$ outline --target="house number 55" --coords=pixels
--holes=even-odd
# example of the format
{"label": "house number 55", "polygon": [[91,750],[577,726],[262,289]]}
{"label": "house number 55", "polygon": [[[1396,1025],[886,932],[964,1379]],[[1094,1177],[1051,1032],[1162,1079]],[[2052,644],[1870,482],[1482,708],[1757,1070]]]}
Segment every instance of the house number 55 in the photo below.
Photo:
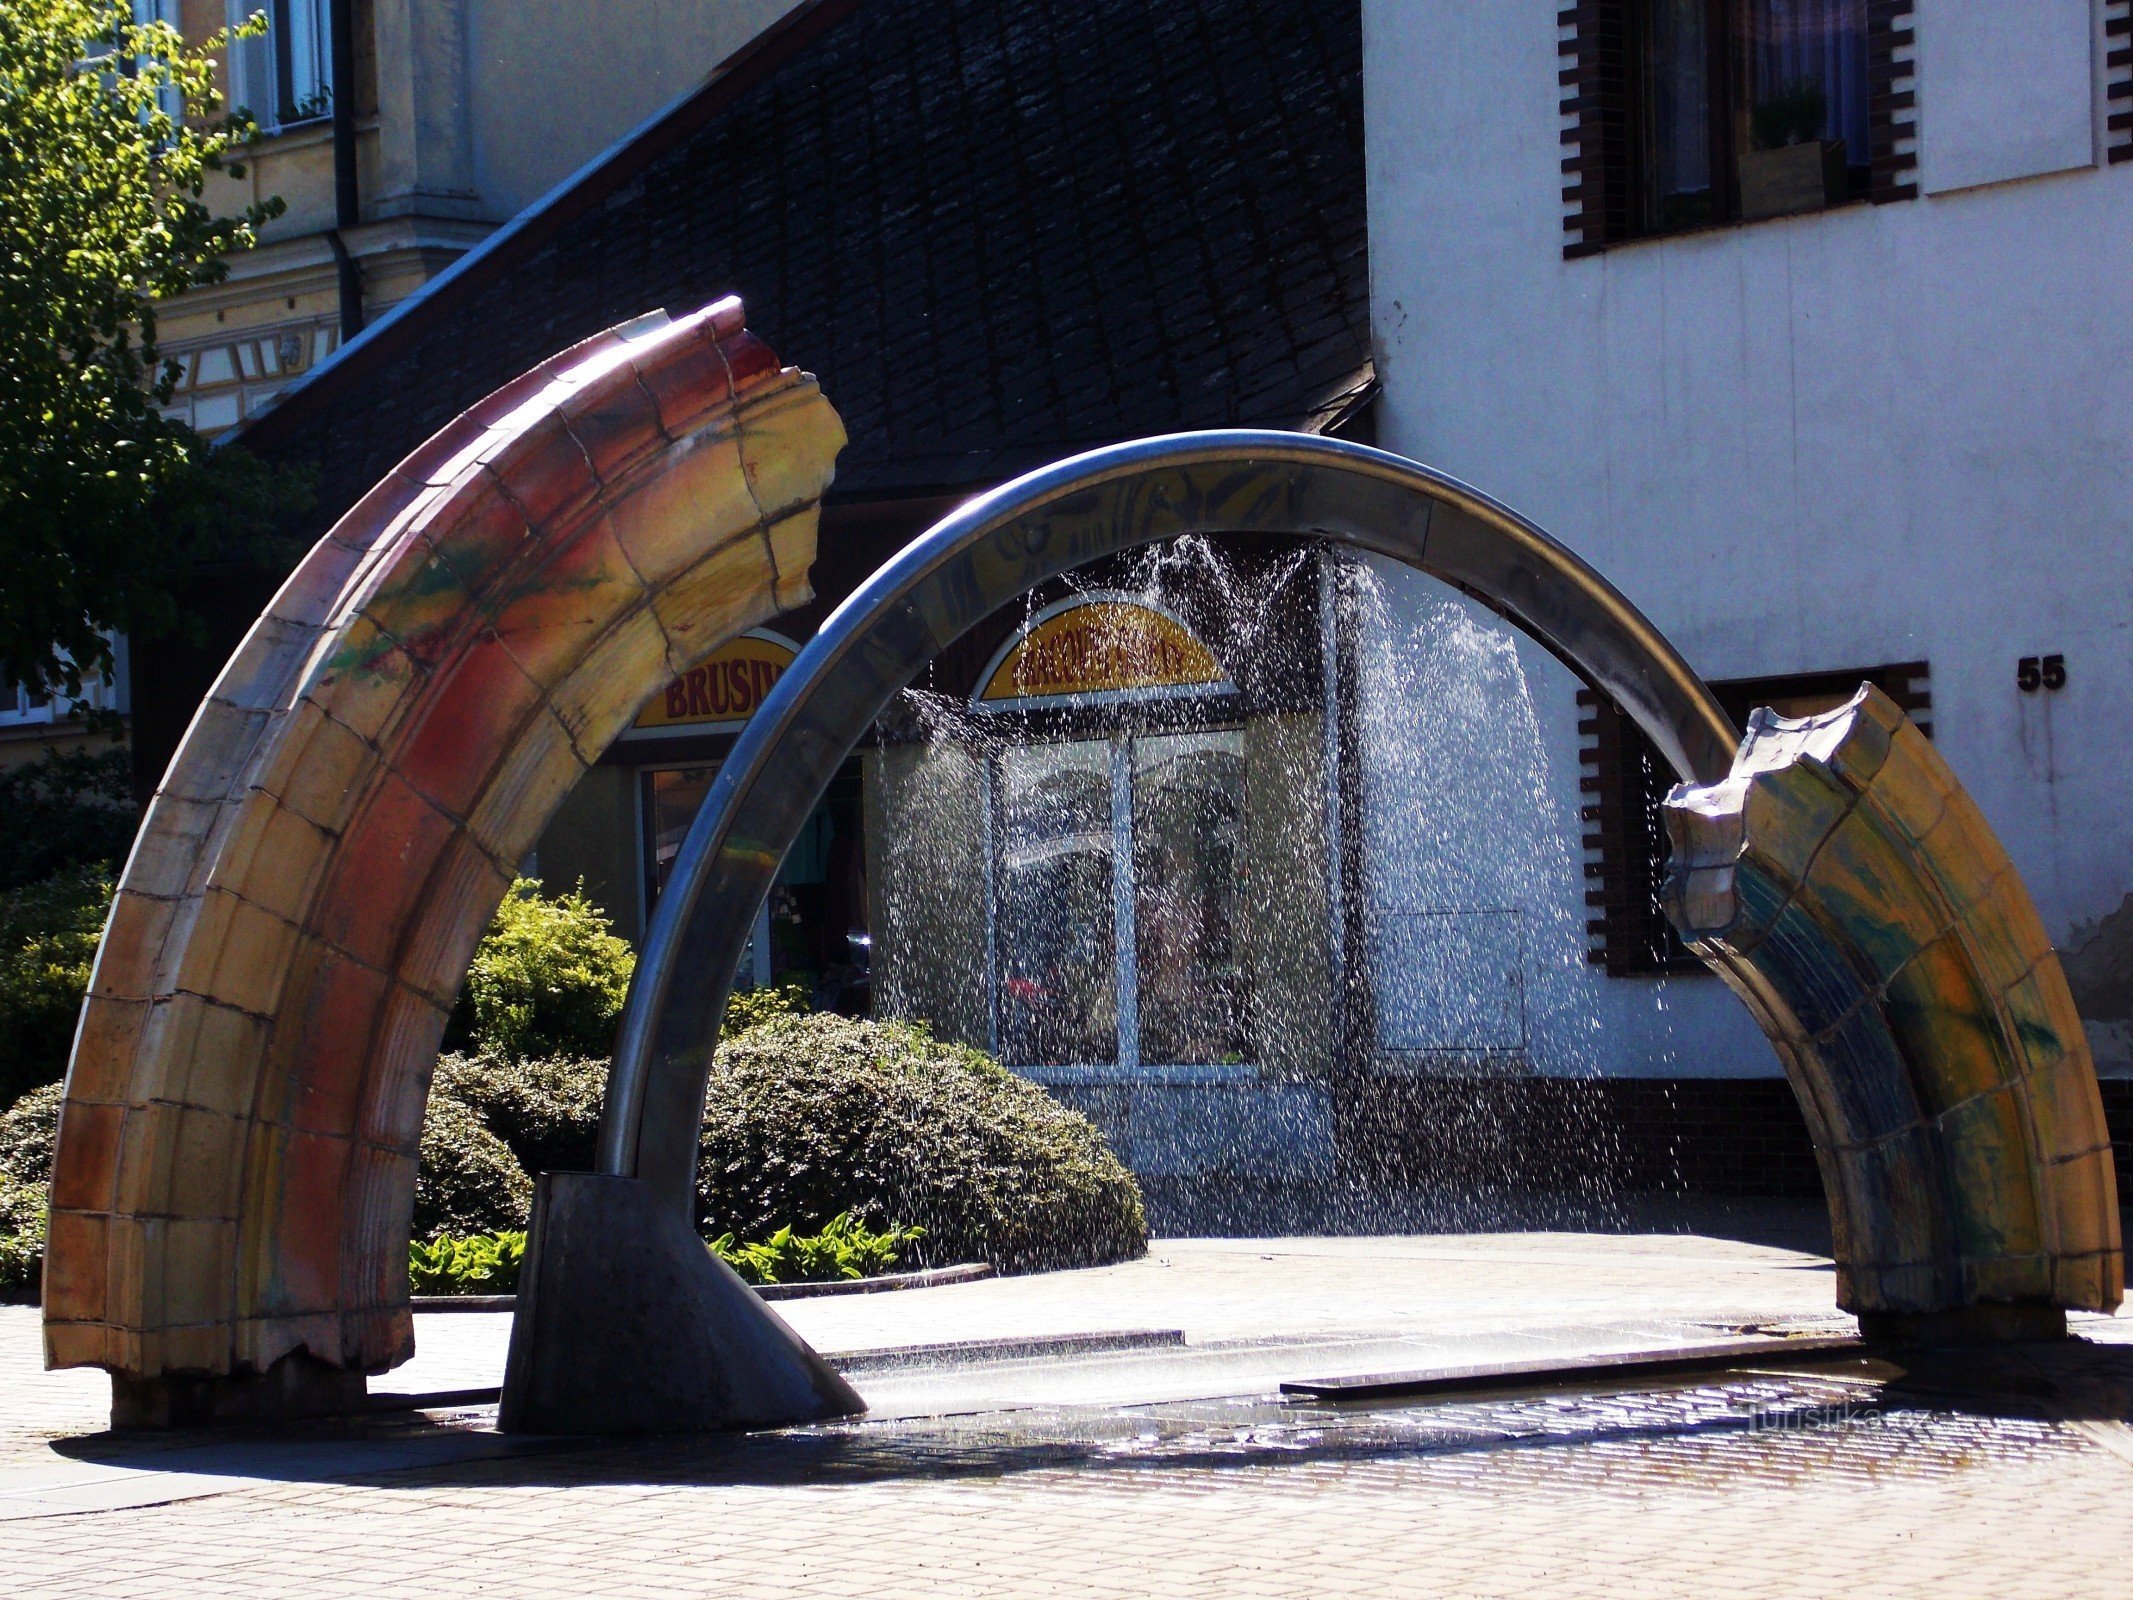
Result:
{"label": "house number 55", "polygon": [[2017,667],[2017,687],[2023,693],[2034,693],[2040,690],[2055,691],[2065,687],[2067,677],[2064,657],[2061,653],[2020,658]]}

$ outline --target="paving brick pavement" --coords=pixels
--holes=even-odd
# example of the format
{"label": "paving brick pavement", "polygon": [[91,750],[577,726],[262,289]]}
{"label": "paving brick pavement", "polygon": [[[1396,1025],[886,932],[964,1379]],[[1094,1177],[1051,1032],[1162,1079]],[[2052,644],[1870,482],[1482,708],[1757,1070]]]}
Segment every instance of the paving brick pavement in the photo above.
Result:
{"label": "paving brick pavement", "polygon": [[1547,1395],[1387,1412],[1292,1411],[1251,1400],[1076,1416],[944,1419],[753,1438],[569,1449],[340,1482],[275,1484],[121,1513],[15,1522],[0,1533],[0,1569],[11,1593],[44,1596],[650,1595],[787,1596],[1574,1596],[2095,1596],[2121,1600],[2133,1579],[2133,1454],[2098,1441],[2092,1424],[1889,1397],[1870,1372],[1750,1377],[1616,1396]]}

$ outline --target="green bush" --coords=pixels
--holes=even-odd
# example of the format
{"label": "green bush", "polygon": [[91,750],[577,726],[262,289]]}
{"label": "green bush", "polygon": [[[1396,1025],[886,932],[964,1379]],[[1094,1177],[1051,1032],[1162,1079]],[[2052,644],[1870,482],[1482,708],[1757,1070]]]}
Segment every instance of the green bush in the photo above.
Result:
{"label": "green bush", "polygon": [[36,1088],[17,1099],[0,1117],[0,1176],[41,1191],[50,1185],[63,1085],[55,1083]]}
{"label": "green bush", "polygon": [[709,1247],[749,1283],[766,1284],[854,1280],[888,1273],[896,1267],[901,1249],[921,1237],[923,1229],[893,1227],[882,1233],[871,1232],[846,1212],[834,1217],[818,1234],[797,1237],[790,1225],[782,1226],[761,1242],[736,1246],[731,1232],[709,1242]]}
{"label": "green bush", "polygon": [[810,991],[805,983],[795,978],[782,983],[746,990],[736,990],[729,995],[721,1027],[721,1039],[728,1039],[778,1017],[808,1014],[812,1009]]}
{"label": "green bush", "polygon": [[43,1185],[26,1184],[0,1171],[0,1303],[34,1300],[38,1294],[47,1221],[46,1191]]}
{"label": "green bush", "polygon": [[492,1046],[472,1055],[454,1054],[440,1058],[433,1083],[433,1097],[452,1098],[472,1110],[486,1128],[507,1145],[526,1172],[590,1170],[593,1164],[608,1067],[606,1059],[564,1056],[521,1059]]}
{"label": "green bush", "polygon": [[62,1078],[114,887],[109,870],[101,865],[78,866],[0,894],[0,1104],[9,1102],[28,1090]]}
{"label": "green bush", "polygon": [[526,1233],[517,1230],[455,1238],[443,1235],[426,1242],[417,1239],[410,1244],[410,1292],[419,1295],[498,1295],[515,1293],[525,1253]]}
{"label": "green bush", "polygon": [[519,879],[505,897],[477,949],[445,1036],[451,1047],[488,1046],[522,1057],[603,1055],[610,1051],[635,958],[627,942],[613,934],[610,919],[578,889],[556,898],[540,894],[540,880]]}
{"label": "green bush", "polygon": [[921,1027],[821,1015],[778,1017],[724,1043],[711,1076],[698,1191],[708,1231],[761,1240],[783,1225],[815,1232],[846,1211],[875,1229],[899,1224],[923,1230],[915,1252],[923,1265],[982,1260],[1006,1271],[1094,1265],[1140,1255],[1148,1237],[1138,1187],[1089,1122],[973,1049],[937,1041]]}
{"label": "green bush", "polygon": [[128,853],[137,822],[133,801],[130,755],[122,746],[98,750],[46,751],[40,759],[0,770],[0,816],[8,820],[0,835],[0,892],[11,891],[69,869],[121,863]]}
{"label": "green bush", "polygon": [[413,1221],[413,1237],[465,1236],[521,1229],[526,1226],[532,1195],[532,1182],[511,1151],[468,1106],[448,1096],[432,1096],[422,1132]]}

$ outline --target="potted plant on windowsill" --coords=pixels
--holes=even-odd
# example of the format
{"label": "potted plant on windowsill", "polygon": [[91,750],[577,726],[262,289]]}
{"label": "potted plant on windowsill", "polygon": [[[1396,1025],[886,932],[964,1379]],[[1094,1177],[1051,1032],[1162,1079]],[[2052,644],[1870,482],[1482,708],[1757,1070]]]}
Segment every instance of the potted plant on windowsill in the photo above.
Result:
{"label": "potted plant on windowsill", "polygon": [[1744,221],[1821,210],[1845,195],[1849,181],[1845,141],[1820,138],[1826,119],[1826,98],[1818,87],[1802,81],[1758,103],[1750,114],[1750,145],[1739,157],[1740,213]]}

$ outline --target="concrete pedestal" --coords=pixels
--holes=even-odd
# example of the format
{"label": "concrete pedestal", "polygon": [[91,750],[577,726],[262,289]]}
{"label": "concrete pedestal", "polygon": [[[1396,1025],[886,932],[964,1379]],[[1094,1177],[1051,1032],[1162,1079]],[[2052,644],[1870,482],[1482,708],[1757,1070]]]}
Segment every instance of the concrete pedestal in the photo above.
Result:
{"label": "concrete pedestal", "polygon": [[668,1433],[787,1425],[860,1413],[866,1402],[697,1237],[680,1207],[641,1180],[596,1174],[545,1174],[539,1180],[509,1352],[499,1422],[503,1431],[579,1434]]}

